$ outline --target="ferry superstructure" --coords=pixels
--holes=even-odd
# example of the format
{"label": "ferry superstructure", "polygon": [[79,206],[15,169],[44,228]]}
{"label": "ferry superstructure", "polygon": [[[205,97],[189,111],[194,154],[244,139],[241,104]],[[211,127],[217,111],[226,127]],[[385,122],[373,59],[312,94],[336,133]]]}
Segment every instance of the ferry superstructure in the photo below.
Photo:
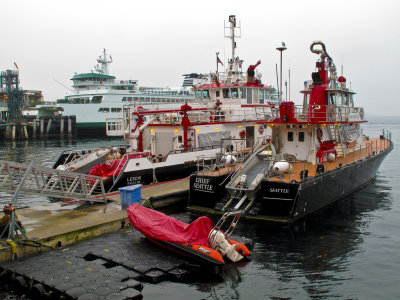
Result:
{"label": "ferry superstructure", "polygon": [[71,79],[73,82],[71,93],[62,99],[57,100],[57,106],[64,109],[63,115],[75,115],[78,134],[87,134],[106,135],[106,119],[122,117],[122,108],[124,104],[133,104],[145,107],[148,105],[155,106],[167,107],[171,105],[175,106],[181,104],[194,102],[194,96],[191,90],[191,82],[194,74],[185,75],[185,84],[180,88],[155,87],[139,86],[137,80],[117,80],[115,76],[109,74],[109,64],[113,62],[112,57],[106,53],[104,48],[103,55],[97,58],[98,64],[92,72],[75,74]]}

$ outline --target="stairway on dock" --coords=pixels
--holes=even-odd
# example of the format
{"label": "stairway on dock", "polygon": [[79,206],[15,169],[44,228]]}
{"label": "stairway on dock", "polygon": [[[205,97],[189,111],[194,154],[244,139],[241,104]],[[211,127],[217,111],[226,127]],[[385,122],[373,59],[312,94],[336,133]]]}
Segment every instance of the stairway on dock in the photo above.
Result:
{"label": "stairway on dock", "polygon": [[65,171],[24,163],[18,163],[10,161],[0,161],[0,191],[11,192],[13,193],[17,191],[24,192],[30,194],[37,194],[45,196],[67,199],[74,199],[95,202],[101,202],[105,203],[107,201],[104,188],[102,177]]}

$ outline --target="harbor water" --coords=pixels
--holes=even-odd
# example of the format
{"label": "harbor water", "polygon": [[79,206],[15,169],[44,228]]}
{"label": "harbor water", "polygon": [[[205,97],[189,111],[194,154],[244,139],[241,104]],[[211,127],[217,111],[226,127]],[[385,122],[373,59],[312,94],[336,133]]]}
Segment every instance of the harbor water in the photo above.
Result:
{"label": "harbor water", "polygon": [[[307,218],[289,226],[281,227],[273,226],[262,223],[257,224],[241,221],[235,233],[253,239],[255,244],[250,260],[226,266],[220,276],[204,274],[202,278],[191,282],[179,283],[166,281],[156,284],[145,284],[142,293],[145,299],[312,299],[400,299],[400,289],[399,285],[400,271],[400,183],[398,179],[400,174],[400,118],[378,117],[369,117],[370,122],[363,126],[365,135],[375,137],[381,135],[383,128],[391,132],[395,148],[387,157],[379,169],[376,179],[369,185],[350,196]],[[102,146],[123,144],[123,140],[109,139],[79,138],[81,139],[14,141],[16,142],[0,142],[0,159],[21,162],[29,162],[33,160],[40,165],[51,166],[64,149],[91,149]],[[55,200],[44,197],[34,196],[24,197],[19,200],[19,206],[32,206]],[[10,196],[1,192],[0,205],[8,203]],[[15,300],[13,295],[5,295],[0,292],[0,296]]]}

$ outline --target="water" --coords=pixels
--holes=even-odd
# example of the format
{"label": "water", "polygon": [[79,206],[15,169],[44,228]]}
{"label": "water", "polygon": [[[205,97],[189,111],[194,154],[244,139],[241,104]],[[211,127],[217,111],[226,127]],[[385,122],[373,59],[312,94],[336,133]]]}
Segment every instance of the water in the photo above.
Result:
{"label": "water", "polygon": [[[294,225],[285,227],[277,227],[241,222],[236,233],[252,238],[256,242],[250,261],[240,263],[236,265],[227,265],[220,278],[211,278],[208,274],[200,281],[184,283],[163,282],[159,284],[145,284],[143,294],[145,299],[328,299],[400,299],[399,279],[400,275],[400,184],[398,180],[400,165],[400,118],[370,118],[371,122],[364,126],[364,134],[372,136],[377,136],[382,133],[382,127],[391,131],[395,147],[380,167],[376,180],[365,188]],[[114,140],[103,140],[87,139],[64,141],[35,141],[0,144],[0,159],[10,159],[18,161],[28,161],[33,158],[50,167],[62,150],[91,148],[103,145],[121,143]],[[25,199],[24,202],[34,205],[48,201],[48,198]]]}

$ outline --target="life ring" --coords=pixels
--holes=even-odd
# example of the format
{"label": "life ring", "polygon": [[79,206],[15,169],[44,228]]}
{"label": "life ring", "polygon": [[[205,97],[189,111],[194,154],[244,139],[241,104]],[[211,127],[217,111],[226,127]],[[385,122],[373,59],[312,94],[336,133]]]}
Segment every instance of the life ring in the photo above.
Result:
{"label": "life ring", "polygon": [[245,130],[243,130],[239,132],[240,137],[241,139],[245,139],[246,138],[246,134]]}
{"label": "life ring", "polygon": [[258,131],[261,136],[264,132],[264,125],[260,125],[258,128]]}

